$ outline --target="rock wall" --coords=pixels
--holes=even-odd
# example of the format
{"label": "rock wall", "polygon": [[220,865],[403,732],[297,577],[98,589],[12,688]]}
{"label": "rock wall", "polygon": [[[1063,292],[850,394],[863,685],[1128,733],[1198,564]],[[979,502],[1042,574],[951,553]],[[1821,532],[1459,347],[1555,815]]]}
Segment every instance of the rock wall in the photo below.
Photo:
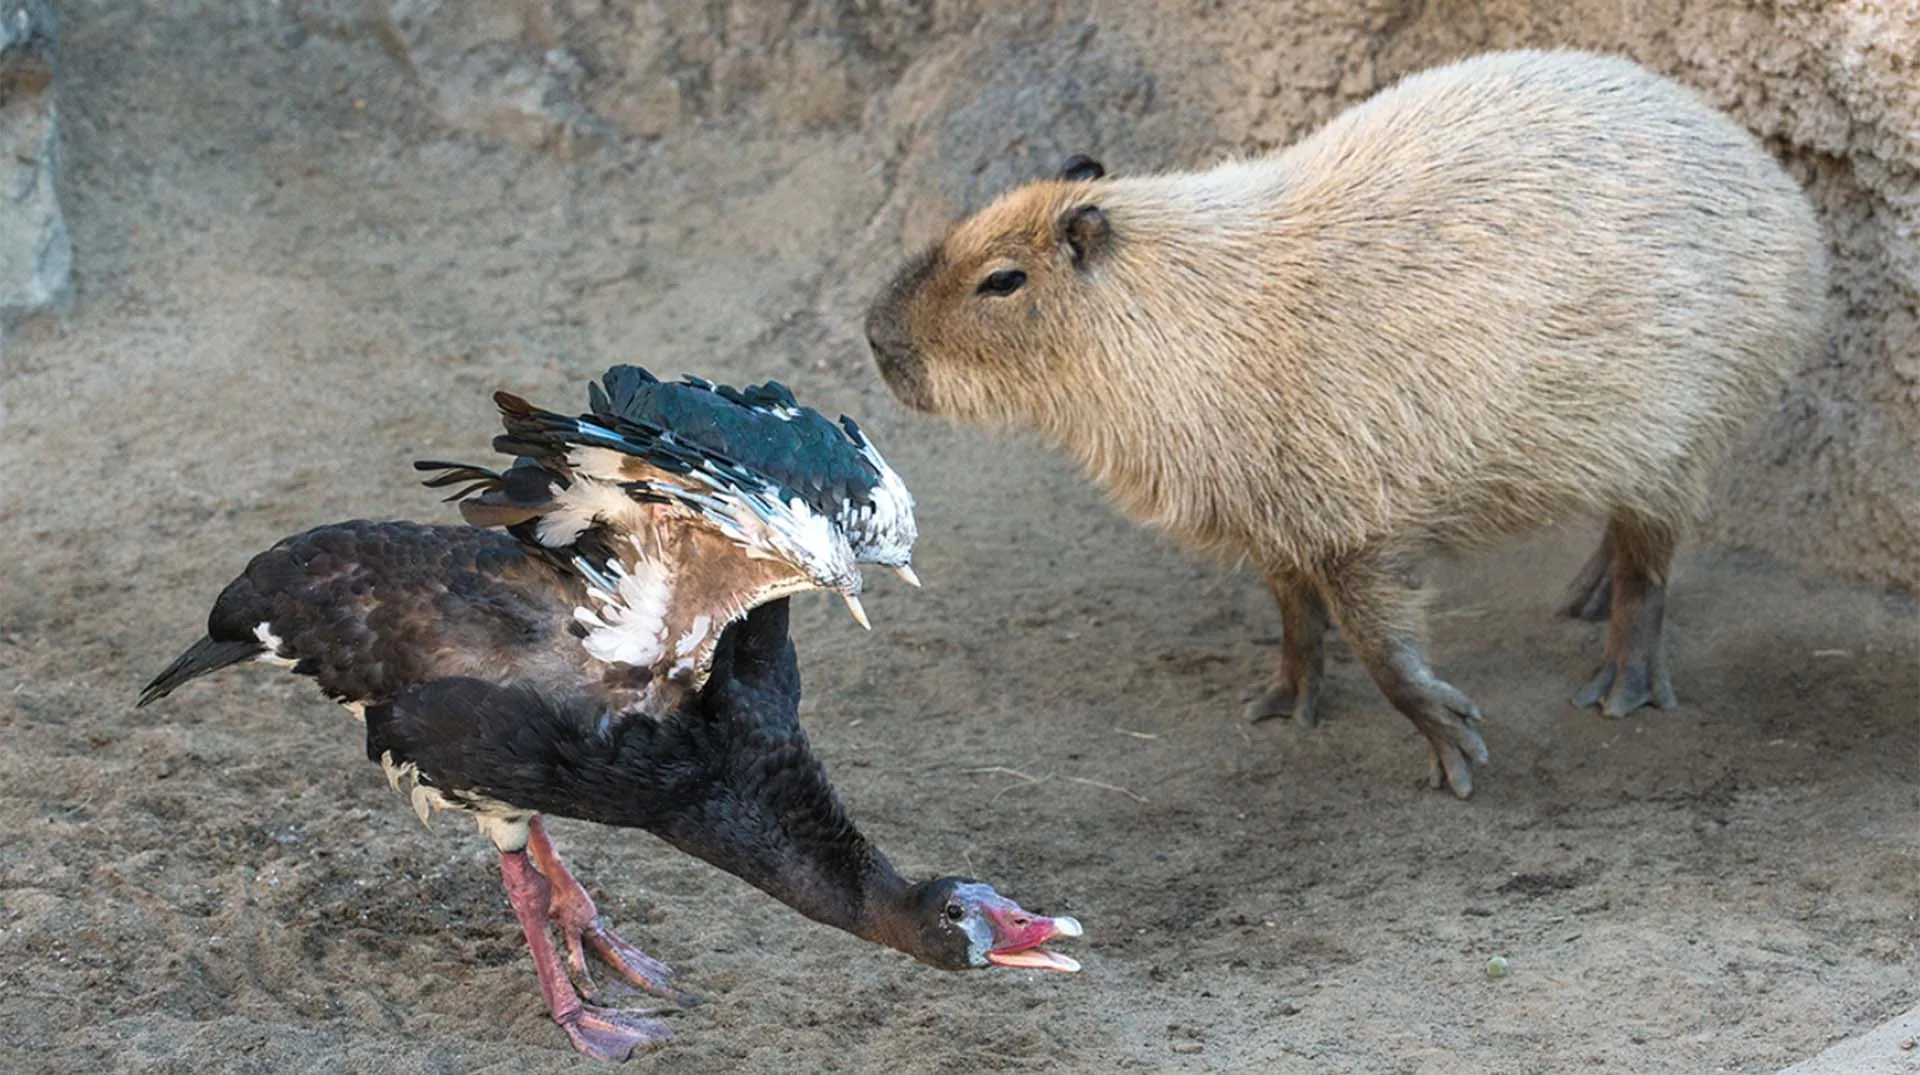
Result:
{"label": "rock wall", "polygon": [[1800,368],[1781,404],[1724,472],[1721,505],[1709,534],[1854,576],[1920,587],[1920,91],[1920,6],[1909,0],[1308,0],[1284,5],[1225,5],[1212,0],[1004,5],[968,0],[771,0],[603,5],[592,0],[318,0],[296,10],[300,18],[335,31],[368,30],[430,87],[445,123],[481,134],[570,150],[608,135],[640,140],[713,132],[749,140],[827,134],[856,141],[890,183],[869,228],[821,266],[848,283],[820,289],[833,341],[852,347],[860,306],[897,254],[1012,183],[1048,171],[1071,152],[1091,152],[1121,172],[1183,167],[1285,144],[1404,74],[1481,49],[1570,45],[1622,53],[1696,87],[1763,137],[1809,191],[1829,227],[1835,256],[1831,345]]}
{"label": "rock wall", "polygon": [[57,198],[58,158],[54,96],[55,28],[52,10],[43,0],[0,0],[0,332],[16,317],[61,301],[67,293],[71,261],[71,244]]}

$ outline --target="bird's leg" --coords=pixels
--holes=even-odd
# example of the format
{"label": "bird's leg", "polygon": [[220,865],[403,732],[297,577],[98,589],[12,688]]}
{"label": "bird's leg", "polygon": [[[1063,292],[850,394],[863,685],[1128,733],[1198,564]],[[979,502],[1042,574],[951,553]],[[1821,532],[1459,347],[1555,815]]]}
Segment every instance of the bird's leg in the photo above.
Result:
{"label": "bird's leg", "polygon": [[1274,679],[1247,708],[1248,719],[1255,723],[1289,716],[1306,728],[1318,724],[1317,705],[1324,676],[1324,637],[1328,616],[1324,601],[1312,581],[1298,572],[1287,570],[1268,570],[1264,576],[1281,610],[1283,633],[1280,660]]}
{"label": "bird's leg", "polygon": [[553,887],[523,852],[501,852],[500,860],[504,886],[525,935],[549,1014],[567,1033],[578,1050],[597,1059],[622,1061],[634,1050],[664,1043],[674,1036],[665,1023],[645,1017],[645,1013],[601,1008],[584,1003],[566,974],[565,966],[552,942],[548,925]]}
{"label": "bird's leg", "polygon": [[1622,717],[1647,704],[1672,709],[1677,703],[1661,651],[1666,577],[1676,540],[1672,528],[1638,517],[1618,512],[1610,522],[1603,552],[1611,552],[1611,605],[1605,664],[1573,701],[1576,706],[1586,708],[1598,705],[1606,717]]}
{"label": "bird's leg", "polygon": [[564,864],[545,829],[543,820],[537,815],[529,820],[529,839],[527,849],[540,873],[552,884],[551,914],[567,946],[569,967],[591,992],[592,984],[584,953],[589,949],[635,986],[683,1007],[699,1001],[667,984],[675,974],[669,966],[652,958],[611,931],[603,921],[592,898]]}

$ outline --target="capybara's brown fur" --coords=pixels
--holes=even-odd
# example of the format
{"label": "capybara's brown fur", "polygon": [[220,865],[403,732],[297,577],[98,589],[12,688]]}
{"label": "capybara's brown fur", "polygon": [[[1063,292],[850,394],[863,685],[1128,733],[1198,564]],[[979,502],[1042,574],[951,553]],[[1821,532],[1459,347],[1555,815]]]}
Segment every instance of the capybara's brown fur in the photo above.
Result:
{"label": "capybara's brown fur", "polygon": [[1320,633],[1330,613],[1388,696],[1434,744],[1435,777],[1465,795],[1484,752],[1472,703],[1428,671],[1419,641],[1416,560],[1423,551],[1469,547],[1588,514],[1608,516],[1607,538],[1573,604],[1613,615],[1606,665],[1577,700],[1615,715],[1673,700],[1657,646],[1671,548],[1701,508],[1709,470],[1821,334],[1825,289],[1824,244],[1806,197],[1750,134],[1686,89],[1624,60],[1584,53],[1521,51],[1486,55],[1415,75],[1347,112],[1292,148],[1200,172],[1035,182],[1007,193],[905,267],[869,311],[868,334],[884,379],[908,405],[961,420],[1035,427],[1078,458],[1133,518],[1163,527],[1193,549],[1253,559],[1280,600],[1286,637],[1279,676],[1254,710],[1311,722],[1321,674]]}

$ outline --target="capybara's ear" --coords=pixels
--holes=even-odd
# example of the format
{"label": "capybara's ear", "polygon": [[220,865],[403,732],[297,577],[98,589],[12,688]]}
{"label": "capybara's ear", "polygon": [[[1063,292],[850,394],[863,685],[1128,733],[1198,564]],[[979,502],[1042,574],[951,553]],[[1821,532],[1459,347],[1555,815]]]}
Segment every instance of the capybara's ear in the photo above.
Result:
{"label": "capybara's ear", "polygon": [[1073,262],[1076,268],[1084,268],[1104,252],[1110,238],[1111,230],[1107,216],[1097,205],[1081,204],[1066,211],[1059,220],[1059,235],[1072,249]]}
{"label": "capybara's ear", "polygon": [[1103,178],[1105,174],[1105,168],[1100,161],[1082,154],[1077,154],[1068,158],[1061,167],[1058,178],[1062,180],[1071,181],[1093,180]]}

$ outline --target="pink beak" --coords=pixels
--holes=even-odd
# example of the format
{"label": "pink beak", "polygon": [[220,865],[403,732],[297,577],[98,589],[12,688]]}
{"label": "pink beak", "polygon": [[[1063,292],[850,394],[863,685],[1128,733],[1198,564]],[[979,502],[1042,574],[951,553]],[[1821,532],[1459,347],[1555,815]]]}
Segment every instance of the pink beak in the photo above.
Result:
{"label": "pink beak", "polygon": [[1080,970],[1080,964],[1068,956],[1048,951],[1040,946],[1056,938],[1077,938],[1084,932],[1078,920],[1070,916],[1048,917],[1028,913],[1011,900],[995,896],[981,901],[981,907],[992,929],[994,941],[987,954],[988,962],[1000,966],[1073,972]]}

